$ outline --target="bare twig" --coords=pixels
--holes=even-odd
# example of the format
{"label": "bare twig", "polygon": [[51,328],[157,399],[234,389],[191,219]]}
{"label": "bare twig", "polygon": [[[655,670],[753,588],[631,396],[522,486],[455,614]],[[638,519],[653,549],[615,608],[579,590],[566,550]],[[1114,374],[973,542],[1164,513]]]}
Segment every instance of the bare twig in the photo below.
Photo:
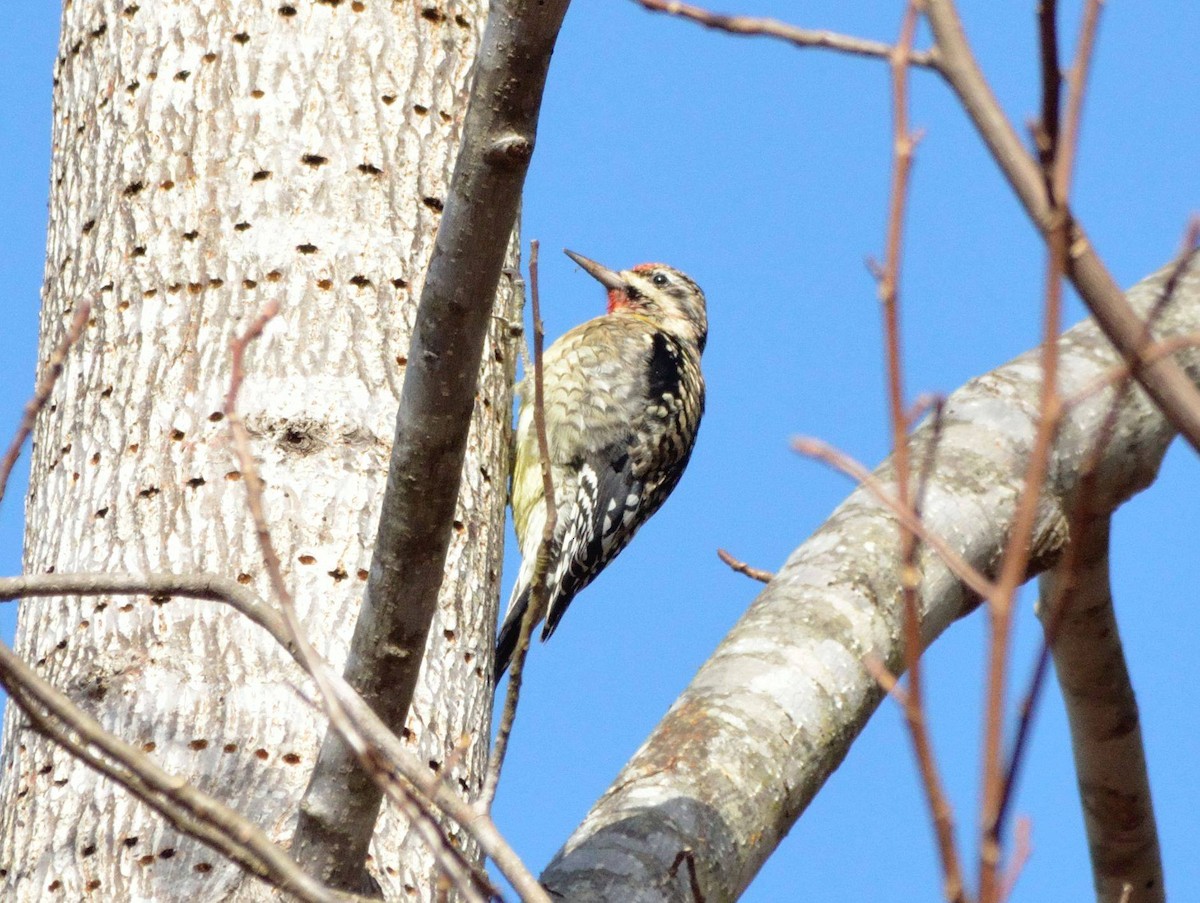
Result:
{"label": "bare twig", "polygon": [[[1053,82],[1055,90],[1044,89],[1042,119],[1040,130],[1044,176],[1048,189],[1050,216],[1045,231],[1048,248],[1042,366],[1043,374],[1039,424],[1000,577],[996,603],[990,609],[992,631],[989,656],[984,753],[984,780],[981,820],[983,828],[980,864],[980,897],[986,903],[999,899],[1002,888],[997,886],[1004,813],[1012,792],[1014,772],[1005,766],[1002,744],[1005,689],[1013,603],[1018,586],[1024,580],[1037,505],[1061,411],[1057,380],[1058,336],[1061,329],[1062,279],[1068,271],[1071,234],[1069,191],[1077,148],[1085,88],[1099,12],[1099,0],[1088,0],[1079,43],[1069,77],[1070,89],[1063,123],[1051,120],[1059,114],[1057,95],[1057,50],[1043,50],[1042,65],[1054,69],[1043,73],[1043,85]],[[1042,36],[1043,47],[1056,42],[1055,3],[1047,1],[1047,13],[1040,18],[1041,28],[1053,32]],[[1139,343],[1144,349],[1151,337],[1144,326]]]}
{"label": "bare twig", "polygon": [[[328,666],[318,660],[328,679],[334,696],[347,714],[351,733],[374,760],[377,775],[391,786],[389,792],[403,797],[405,784],[429,790],[435,804],[471,835],[507,878],[528,899],[541,899],[530,895],[538,884],[491,822],[460,799],[443,781],[428,782],[428,771],[377,718],[342,678],[328,671]],[[165,596],[170,595],[224,602],[266,629],[304,667],[304,661],[297,652],[281,615],[246,587],[224,577],[208,575],[82,573],[30,575],[0,579],[0,600],[56,596],[66,594],[90,595],[113,594]]]}
{"label": "bare twig", "polygon": [[[441,872],[437,877],[440,883],[453,890],[469,903],[488,903],[498,897],[498,893],[485,874],[472,863],[449,836],[439,820],[436,811],[431,806],[429,797],[406,781],[385,778],[382,770],[383,762],[375,766],[380,769],[376,780],[385,785],[385,795],[400,812],[431,852]],[[352,729],[337,727],[341,736],[347,737]],[[348,715],[345,724],[351,724]],[[373,761],[367,754],[366,761]]]}
{"label": "bare twig", "polygon": [[91,304],[85,300],[78,307],[66,334],[47,362],[42,376],[37,384],[33,395],[24,407],[22,419],[4,456],[0,461],[0,502],[3,499],[12,470],[19,458],[22,446],[32,431],[36,418],[47,402],[62,371],[69,350],[79,338],[90,316]]}
{"label": "bare twig", "polygon": [[[1034,224],[1048,239],[1057,221],[1042,173],[1036,162],[1030,157],[994,95],[968,43],[954,0],[924,0],[927,18],[934,33],[939,59],[938,69],[957,96]],[[1143,325],[1095,251],[1081,226],[1069,217],[1070,242],[1066,273],[1100,326],[1122,356],[1132,364],[1136,377],[1175,427],[1194,449],[1200,452],[1200,392],[1182,368],[1167,358],[1149,364],[1144,358],[1146,347]]]}
{"label": "bare twig", "polygon": [[[898,42],[889,54],[892,88],[893,132],[893,161],[885,260],[879,283],[879,294],[883,307],[886,353],[887,387],[898,504],[919,521],[911,490],[908,430],[909,414],[905,407],[899,315],[899,291],[904,216],[914,150],[920,136],[910,129],[908,117],[908,68],[919,12],[916,0],[908,0]],[[900,578],[903,602],[903,629],[905,664],[909,675],[903,710],[935,831],[943,875],[943,891],[948,901],[964,901],[965,893],[954,831],[952,811],[944,791],[927,726],[923,698],[918,557],[917,533],[901,524],[900,531]]]}
{"label": "bare twig", "polygon": [[[542,547],[539,551],[539,559],[543,550],[549,552],[557,525],[557,508],[550,456],[545,411],[543,358],[544,344],[544,328],[541,318],[538,279],[538,245],[536,241],[531,246],[530,272],[531,278],[531,300],[534,331],[533,345],[534,365],[534,386],[535,396],[534,419],[547,516],[543,526]],[[539,602],[544,606],[545,598]],[[548,563],[543,572],[548,570]]]}
{"label": "bare twig", "polygon": [[1153,336],[1153,331],[1168,305],[1171,304],[1183,278],[1200,246],[1200,215],[1193,215],[1190,219],[1184,233],[1179,252],[1168,277],[1155,303],[1147,315],[1143,325],[1144,337],[1148,342]]}
{"label": "bare twig", "polygon": [[[894,577],[897,532],[876,510],[882,506],[864,486],[837,509],[828,522],[791,556],[608,788],[542,875],[547,887],[569,900],[592,892],[600,875],[609,898],[630,898],[665,873],[679,849],[726,849],[719,870],[704,870],[705,893],[735,899],[823,784],[879,704],[878,683],[858,664],[867,649],[894,665],[903,661],[902,642],[879,591]],[[979,569],[995,567],[1008,535],[1037,416],[1029,401],[1041,391],[1036,356],[1025,355],[957,391],[948,399],[939,459],[924,515],[928,532],[952,538],[954,548]],[[1174,431],[1158,410],[1128,398],[1100,470],[1106,475],[1104,499],[1111,507],[1150,483]],[[1094,403],[1072,410],[1062,429],[1042,509],[1054,516],[1079,490],[1077,459],[1093,441],[1102,407]],[[972,595],[935,554],[923,554],[923,637],[935,637],[974,608]],[[1064,392],[1087,382],[1115,361],[1110,344],[1094,323],[1083,323],[1062,335]],[[1060,518],[1037,519],[1035,572],[1048,565],[1064,539]],[[1167,337],[1197,330],[1195,305],[1171,304],[1158,329]],[[1130,290],[1129,301],[1140,312],[1152,306],[1168,273],[1163,271]],[[1193,302],[1200,291],[1200,268],[1191,268],[1179,295]],[[891,465],[884,464],[876,477],[893,495]],[[760,667],[772,672],[773,681],[746,681]],[[830,693],[827,674],[839,673],[838,693]],[[726,845],[731,824],[745,842]],[[810,730],[794,730],[800,711]],[[928,424],[914,439],[914,447],[929,434]],[[764,742],[746,746],[747,731]],[[813,745],[814,731],[827,741]]]}
{"label": "bare twig", "polygon": [[[31,575],[0,579],[0,600],[76,594],[80,595],[123,594],[149,595],[153,597],[179,596],[223,602],[266,629],[277,642],[291,653],[298,663],[307,671],[310,663],[304,659],[284,618],[244,586],[221,576],[198,574],[159,574],[137,575],[97,573]],[[421,824],[429,821],[428,807],[402,793],[396,801],[408,819],[416,825],[419,833],[431,840],[437,825]],[[483,901],[483,897],[472,889],[465,894],[468,899]],[[128,769],[137,772],[137,763],[121,763]],[[414,765],[407,770],[409,775],[419,774],[419,769]],[[463,873],[462,865],[452,866],[454,872]],[[176,817],[164,812],[176,824]],[[441,840],[438,846],[445,846],[447,841]],[[107,774],[112,774],[108,769],[100,769]]]}
{"label": "bare twig", "polygon": [[[826,31],[799,28],[775,19],[721,14],[675,0],[634,0],[645,9],[684,18],[706,27],[737,35],[775,37],[801,48],[819,48],[883,60],[891,59],[893,48],[885,43]],[[909,48],[907,64],[936,70],[938,63],[936,51],[916,51]]]}
{"label": "bare twig", "polygon": [[926,412],[932,409],[939,412],[944,405],[945,398],[942,394],[925,392],[919,395],[908,410],[906,417],[910,428],[917,423]]}
{"label": "bare twig", "polygon": [[1010,861],[1003,880],[1001,900],[1011,899],[1017,882],[1027,863],[1032,851],[1032,824],[1028,817],[1020,817],[1016,822],[1013,850]]}
{"label": "bare twig", "polygon": [[930,431],[917,481],[917,486],[913,503],[913,515],[919,520],[921,516],[927,488],[932,478],[939,445],[943,435],[944,419],[944,398],[935,395],[932,402],[933,412]]}
{"label": "bare twig", "polygon": [[247,502],[272,588],[281,606],[287,626],[294,632],[293,641],[303,641],[302,633],[295,622],[293,599],[283,578],[280,560],[274,546],[266,516],[263,500],[263,486],[256,460],[250,447],[250,437],[237,406],[237,399],[244,377],[244,357],[248,346],[260,337],[267,324],[279,311],[279,301],[273,300],[266,304],[244,334],[231,341],[232,364],[230,384],[223,409],[234,441],[235,451],[247,491]]}
{"label": "bare twig", "polygon": [[533,325],[533,357],[534,421],[544,493],[546,514],[531,583],[529,602],[523,616],[510,667],[505,702],[493,749],[486,768],[485,780],[478,804],[482,811],[489,812],[494,799],[516,714],[523,677],[523,668],[530,644],[533,629],[545,612],[547,601],[547,576],[554,563],[554,535],[557,525],[557,510],[552,476],[545,416],[543,359],[544,329],[541,317],[538,270],[539,241],[532,240],[530,252],[530,296]]}
{"label": "bare twig", "polygon": [[1053,167],[1053,153],[1059,142],[1061,77],[1057,30],[1057,0],[1040,0],[1038,5],[1039,45],[1041,63],[1042,113],[1040,122],[1035,129],[1036,144],[1043,171],[1049,173]]}
{"label": "bare twig", "polygon": [[[1065,410],[1078,405],[1100,392],[1116,384],[1121,384],[1131,380],[1133,376],[1131,366],[1127,361],[1123,361],[1099,376],[1090,383],[1062,400],[1062,408]],[[1157,342],[1147,347],[1144,357],[1148,362],[1172,355],[1184,349],[1200,346],[1200,333],[1193,333],[1188,335],[1176,336]]]}
{"label": "bare twig", "polygon": [[1015,594],[1025,576],[1037,507],[1062,409],[1057,383],[1058,337],[1061,330],[1062,283],[1067,270],[1071,222],[1068,197],[1082,106],[1083,78],[1092,44],[1085,14],[1085,36],[1075,59],[1065,124],[1059,123],[1056,3],[1046,0],[1039,21],[1042,31],[1043,100],[1042,121],[1036,131],[1051,213],[1045,231],[1048,250],[1046,268],[1042,363],[1043,377],[1039,403],[1039,421],[998,583],[997,598],[989,610],[991,632],[989,647],[985,718],[983,785],[981,807],[980,896],[983,903],[998,901],[1003,891],[999,876],[1003,819],[1010,788],[1002,744],[1007,674]]}
{"label": "bare twig", "polygon": [[39,574],[0,578],[0,601],[28,598],[68,595],[146,595],[157,598],[176,596],[222,602],[230,606],[264,629],[295,658],[296,652],[283,619],[277,611],[262,601],[253,591],[231,579],[218,575],[191,573],[185,574],[155,573],[141,574],[93,573]]}
{"label": "bare twig", "polygon": [[717,554],[721,561],[737,572],[763,583],[769,583],[775,575],[771,572],[754,567],[736,558],[724,549],[718,548]]}
{"label": "bare twig", "polygon": [[[1076,494],[1071,515],[1073,541],[1068,545],[1062,561],[1055,568],[1055,593],[1044,592],[1040,614],[1044,635],[1038,657],[1020,706],[1018,724],[1008,762],[1004,791],[998,815],[1001,830],[1014,796],[1042,689],[1049,670],[1051,652],[1077,591],[1080,545],[1074,538],[1084,532],[1096,515],[1090,508],[1099,489],[1097,485],[1099,462],[1113,437],[1118,411],[1131,386],[1132,378],[1128,362],[1123,362],[1069,397],[1062,405],[1062,413],[1115,382],[1117,386],[1107,413],[1092,445],[1080,466],[1081,488]],[[1193,218],[1185,234],[1179,256],[1145,321],[1144,329],[1149,336],[1154,325],[1170,303],[1196,251],[1200,233],[1200,219]],[[1155,354],[1167,354],[1198,343],[1200,336],[1184,334],[1152,345]]]}
{"label": "bare twig", "polygon": [[[234,442],[235,451],[247,491],[247,502],[255,527],[257,537],[272,587],[282,607],[285,621],[295,634],[294,618],[291,594],[283,580],[280,561],[272,540],[263,505],[263,485],[250,445],[249,433],[236,406],[237,399],[244,377],[244,356],[249,345],[260,337],[267,324],[278,314],[280,307],[277,299],[273,299],[264,306],[243,335],[232,340],[230,345],[232,358],[230,383],[223,410]],[[303,637],[292,636],[293,642]]]}
{"label": "bare twig", "polygon": [[983,780],[980,896],[982,903],[994,903],[998,898],[997,870],[1000,863],[1000,815],[1005,786],[1002,741],[1004,730],[1004,706],[1014,604],[1018,588],[1025,580],[1038,504],[1049,463],[1052,445],[1060,420],[1061,405],[1057,384],[1058,348],[1061,314],[1061,281],[1066,252],[1066,231],[1064,227],[1052,239],[1048,257],[1042,362],[1043,379],[1039,404],[1039,420],[1008,543],[1005,550],[995,596],[988,610],[991,630],[989,646],[985,711]]}
{"label": "bare twig", "polygon": [[996,592],[994,584],[972,566],[946,543],[944,539],[926,528],[910,509],[900,505],[896,498],[884,487],[880,480],[860,463],[824,441],[808,437],[798,437],[792,440],[792,449],[798,453],[821,461],[857,481],[866,489],[897,518],[905,528],[910,530],[938,554],[946,565],[975,595],[988,600]]}
{"label": "bare twig", "polygon": [[693,903],[705,903],[705,898],[698,877],[694,851],[690,847],[679,851],[668,872],[669,877],[674,880],[677,876],[680,864],[686,864],[688,875],[690,891]]}
{"label": "bare twig", "polygon": [[[1014,794],[1040,696],[1050,661],[1050,653],[1072,594],[1064,590],[1056,603],[1042,614],[1044,636],[1039,655],[1020,705],[1017,730],[1012,745],[998,817],[1001,831]],[[1089,507],[1096,491],[1099,461],[1112,438],[1118,411],[1133,381],[1126,361],[1118,365],[1065,400],[1060,408],[1063,415],[1072,407],[1114,382],[1118,382],[1110,407],[1091,447],[1080,466],[1081,488],[1076,494],[1071,517],[1073,523],[1087,523],[1090,516]],[[1196,251],[1200,235],[1200,219],[1194,219],[1189,223],[1178,258],[1158,297],[1146,318],[1145,329],[1149,332],[1171,301]],[[1156,353],[1167,354],[1197,343],[1200,337],[1194,334],[1174,337],[1155,344]],[[1074,573],[1078,545],[1073,543],[1068,546],[1058,569],[1062,576]],[[1069,582],[1070,576],[1063,576],[1059,583]]]}
{"label": "bare twig", "polygon": [[907,695],[895,674],[890,671],[879,657],[873,653],[864,656],[862,660],[863,666],[884,691],[895,700],[902,709],[908,705]]}
{"label": "bare twig", "polygon": [[1067,78],[1069,88],[1066,108],[1059,138],[1055,144],[1054,161],[1053,201],[1066,209],[1076,157],[1087,79],[1093,55],[1096,34],[1103,0],[1089,0],[1086,4],[1075,56]]}
{"label": "bare twig", "polygon": [[[338,728],[344,731],[345,740],[356,753],[373,779],[380,783],[391,798],[404,793],[404,781],[421,787],[422,766],[346,681],[322,663],[325,678],[346,719]],[[437,782],[433,803],[448,817],[464,828],[517,891],[525,903],[551,903],[549,896],[498,830],[489,815],[463,800],[444,782]]]}

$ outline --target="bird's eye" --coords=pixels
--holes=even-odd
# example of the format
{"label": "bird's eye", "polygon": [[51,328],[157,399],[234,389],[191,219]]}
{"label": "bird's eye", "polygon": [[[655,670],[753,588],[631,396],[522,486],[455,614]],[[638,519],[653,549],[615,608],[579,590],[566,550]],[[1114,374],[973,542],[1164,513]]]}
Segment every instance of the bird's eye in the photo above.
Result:
{"label": "bird's eye", "polygon": [[652,283],[657,287],[666,287],[670,282],[669,278],[663,273],[659,272],[654,274],[651,279]]}

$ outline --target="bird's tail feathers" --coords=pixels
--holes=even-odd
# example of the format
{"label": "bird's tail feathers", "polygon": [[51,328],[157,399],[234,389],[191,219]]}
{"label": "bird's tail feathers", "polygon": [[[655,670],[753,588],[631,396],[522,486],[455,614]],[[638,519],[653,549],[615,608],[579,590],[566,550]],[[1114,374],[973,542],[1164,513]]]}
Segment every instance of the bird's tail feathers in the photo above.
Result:
{"label": "bird's tail feathers", "polygon": [[494,666],[494,682],[498,683],[510,664],[519,638],[521,622],[529,605],[533,572],[533,562],[531,558],[525,558],[522,562],[497,638]]}
{"label": "bird's tail feathers", "polygon": [[[522,561],[497,638],[494,672],[495,683],[499,681],[510,665],[519,637],[522,620],[528,608],[541,545],[545,514],[544,505],[539,505],[531,512],[525,533],[527,542],[522,549]],[[545,577],[550,588],[547,601],[547,609],[553,616],[553,620],[547,619],[540,638],[544,642],[553,631],[561,614],[555,613],[565,566],[561,559],[560,539],[550,545],[550,571]],[[545,611],[539,620],[547,617]]]}
{"label": "bird's tail feathers", "polygon": [[519,637],[522,619],[528,606],[529,596],[529,590],[527,586],[523,594],[510,609],[509,613],[498,632],[494,665],[494,683],[498,683],[508,668],[515,651]]}

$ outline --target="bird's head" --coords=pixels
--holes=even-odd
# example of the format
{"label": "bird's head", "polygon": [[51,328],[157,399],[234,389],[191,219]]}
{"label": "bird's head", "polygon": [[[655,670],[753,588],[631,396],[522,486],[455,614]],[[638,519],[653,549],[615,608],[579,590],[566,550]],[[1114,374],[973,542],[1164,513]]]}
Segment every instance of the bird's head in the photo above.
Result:
{"label": "bird's head", "polygon": [[644,317],[654,322],[657,327],[681,340],[694,344],[698,351],[703,351],[707,336],[706,300],[703,291],[690,277],[673,267],[659,263],[644,263],[627,270],[615,271],[567,249],[566,254],[608,290],[608,312],[612,314],[620,312]]}

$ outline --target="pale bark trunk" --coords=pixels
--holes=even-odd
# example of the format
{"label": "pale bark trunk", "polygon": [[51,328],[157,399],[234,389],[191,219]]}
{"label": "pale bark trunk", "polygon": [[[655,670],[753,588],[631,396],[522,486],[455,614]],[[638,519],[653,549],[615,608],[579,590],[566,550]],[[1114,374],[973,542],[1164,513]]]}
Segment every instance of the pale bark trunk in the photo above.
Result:
{"label": "pale bark trunk", "polygon": [[[341,666],[366,576],[413,317],[465,111],[468,74],[485,17],[482,0],[434,4],[191,2],[106,7],[92,2],[67,5],[56,72],[55,149],[41,345],[44,360],[78,299],[93,301],[93,319],[35,433],[25,566],[28,572],[214,570],[268,591],[220,407],[229,381],[228,343],[268,299],[279,299],[283,311],[251,352],[241,406],[266,478],[268,512],[300,613],[317,648]],[[160,764],[238,808],[282,842],[288,839],[325,724],[303,697],[314,692],[289,657],[233,612],[209,603],[141,598],[34,600],[23,607],[16,649],[115,733],[151,748]],[[83,899],[221,899],[255,893],[241,873],[27,729],[12,706],[6,719],[0,825],[0,897]],[[506,324],[513,295],[505,289],[487,348],[440,607],[405,737],[426,761],[441,763],[465,732],[473,739],[454,776],[476,775],[485,750],[491,691],[484,670],[499,569],[512,357]],[[398,818],[385,814],[375,838],[372,867],[389,897],[433,899],[430,864]]]}

